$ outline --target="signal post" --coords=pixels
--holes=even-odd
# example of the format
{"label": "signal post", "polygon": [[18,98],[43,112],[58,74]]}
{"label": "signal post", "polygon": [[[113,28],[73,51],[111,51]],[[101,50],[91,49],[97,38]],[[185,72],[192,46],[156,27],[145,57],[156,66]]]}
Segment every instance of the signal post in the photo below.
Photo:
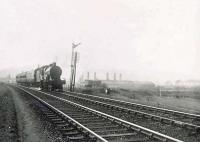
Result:
{"label": "signal post", "polygon": [[72,43],[72,49],[71,64],[71,68],[70,83],[70,88],[69,89],[72,93],[74,91],[75,85],[76,70],[77,56],[77,52],[74,52],[75,48],[81,44],[81,43],[76,44]]}

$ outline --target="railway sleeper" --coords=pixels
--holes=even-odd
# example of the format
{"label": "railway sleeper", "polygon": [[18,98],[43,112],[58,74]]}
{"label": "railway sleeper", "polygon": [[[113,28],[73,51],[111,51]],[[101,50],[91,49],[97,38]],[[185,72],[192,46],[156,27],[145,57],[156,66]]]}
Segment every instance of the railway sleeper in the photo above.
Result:
{"label": "railway sleeper", "polygon": [[73,127],[65,127],[67,128],[63,128],[57,129],[62,132],[66,132],[75,130],[75,128]]}
{"label": "railway sleeper", "polygon": [[77,121],[82,124],[89,123],[104,123],[106,121],[104,120],[94,120],[88,119],[90,120],[83,120]]}
{"label": "railway sleeper", "polygon": [[[190,126],[185,124],[185,123],[178,121],[174,121],[173,123],[174,125],[179,127],[184,128],[184,127],[186,128],[190,128],[188,127],[187,127],[184,126]],[[193,127],[191,125],[190,129],[191,128]]]}
{"label": "railway sleeper", "polygon": [[[147,138],[129,138],[127,139],[128,140],[124,139],[120,141],[118,139],[118,142],[149,142],[149,139]],[[151,140],[151,142],[152,142],[152,141]]]}
{"label": "railway sleeper", "polygon": [[153,135],[154,134],[149,132],[142,130],[140,132],[145,135],[146,135],[151,138]]}
{"label": "railway sleeper", "polygon": [[129,113],[132,114],[135,116],[139,113],[136,113],[138,112],[132,111]]}
{"label": "railway sleeper", "polygon": [[161,119],[163,119],[158,116],[154,116],[151,118],[155,121],[160,121],[161,123]]}
{"label": "railway sleeper", "polygon": [[113,122],[115,120],[113,118],[109,118],[107,119]]}
{"label": "railway sleeper", "polygon": [[[184,127],[188,129],[193,130],[194,128],[194,126],[188,125],[184,125],[181,127]],[[199,127],[195,127],[195,132],[198,128]]]}
{"label": "railway sleeper", "polygon": [[[85,124],[83,125],[91,129],[93,127],[102,127],[102,123],[97,124],[99,123],[96,123],[92,124]],[[109,126],[109,127],[114,125],[110,123],[105,123],[104,122],[103,127]]]}
{"label": "railway sleeper", "polygon": [[45,117],[50,118],[55,118],[60,117],[56,114],[50,115],[48,115],[44,113]]}
{"label": "railway sleeper", "polygon": [[120,133],[120,134],[124,133],[128,133],[127,129],[121,129],[117,130],[113,130],[99,131],[93,131],[99,135],[113,134],[117,134]]}
{"label": "railway sleeper", "polygon": [[45,115],[50,116],[58,116],[54,113],[45,113]]}
{"label": "railway sleeper", "polygon": [[46,117],[51,120],[53,119],[57,119],[61,117],[58,116],[53,116],[49,117]]}
{"label": "railway sleeper", "polygon": [[101,119],[98,117],[78,117],[74,119],[78,121],[81,120],[87,120],[85,121],[89,120],[92,120]]}
{"label": "railway sleeper", "polygon": [[89,114],[85,115],[77,114],[73,114],[69,113],[70,117],[77,118],[92,117],[93,117],[95,116],[90,114],[89,116]]}
{"label": "railway sleeper", "polygon": [[55,117],[57,118],[51,118],[51,121],[55,122],[58,121],[62,121],[64,120],[59,117]]}
{"label": "railway sleeper", "polygon": [[84,118],[82,119],[74,119],[77,120],[79,122],[106,122],[106,119],[94,118]]}
{"label": "railway sleeper", "polygon": [[52,112],[48,112],[42,111],[45,115],[50,116],[52,116],[57,115],[55,113],[51,111]]}
{"label": "railway sleeper", "polygon": [[161,137],[157,135],[152,135],[152,138],[156,139],[163,142],[168,142],[168,139],[166,138]]}
{"label": "railway sleeper", "polygon": [[75,137],[69,137],[69,141],[72,142],[70,141],[75,142],[97,142],[97,138],[95,137],[91,138],[93,137],[85,137],[81,136],[77,136]]}
{"label": "railway sleeper", "polygon": [[63,133],[62,135],[65,136],[71,137],[74,136],[72,137],[76,136],[74,137],[78,136],[82,136],[82,135],[79,131],[75,130],[77,131],[64,132]]}
{"label": "railway sleeper", "polygon": [[125,128],[130,128],[132,127],[128,124],[123,123],[122,126],[127,127]]}
{"label": "railway sleeper", "polygon": [[136,138],[136,136],[132,137],[134,136],[130,136],[128,137],[124,137],[118,138],[112,137],[114,138],[111,137],[110,139],[106,139],[112,142],[117,142],[115,141],[120,142],[149,142],[148,138],[144,138],[140,137]]}
{"label": "railway sleeper", "polygon": [[82,121],[93,121],[94,120],[95,121],[100,120],[104,120],[106,119],[102,119],[90,117],[88,118],[89,117],[84,117],[82,118],[74,118],[75,120],[79,122]]}
{"label": "railway sleeper", "polygon": [[52,123],[57,124],[63,124],[67,122],[65,121],[61,120],[63,121],[52,121]]}
{"label": "railway sleeper", "polygon": [[140,132],[142,130],[140,128],[132,127],[129,128],[137,132]]}
{"label": "railway sleeper", "polygon": [[111,124],[111,122],[90,122],[84,123],[82,122],[83,125],[101,125],[102,126]]}
{"label": "railway sleeper", "polygon": [[101,137],[106,138],[116,137],[120,137],[133,136],[137,135],[137,133],[122,133],[118,134],[113,134],[101,135]]}
{"label": "railway sleeper", "polygon": [[96,142],[97,140],[97,138],[95,137],[92,138],[91,134],[90,136],[88,132],[84,132],[82,129],[82,131],[76,130],[78,131],[73,130],[75,131],[71,130],[73,131],[67,133],[63,133],[63,137],[67,137],[68,142],[69,141],[71,141],[80,142],[78,141],[83,142]]}
{"label": "railway sleeper", "polygon": [[88,128],[92,130],[97,130],[101,129],[104,130],[115,129],[119,127],[120,126],[113,126],[115,125],[109,126],[110,125],[102,127],[100,126],[89,126]]}
{"label": "railway sleeper", "polygon": [[144,116],[143,117],[148,119],[153,117],[149,116],[151,115],[144,114]]}
{"label": "railway sleeper", "polygon": [[137,117],[140,118],[144,118],[144,114],[142,113],[137,113]]}
{"label": "railway sleeper", "polygon": [[42,111],[47,114],[50,113],[48,114],[54,113],[50,110],[45,108],[39,107],[41,110]]}
{"label": "railway sleeper", "polygon": [[58,124],[56,125],[58,129],[61,128],[66,128],[72,125],[69,124]]}
{"label": "railway sleeper", "polygon": [[162,119],[162,123],[171,125],[172,124],[171,120],[166,119]]}
{"label": "railway sleeper", "polygon": [[57,108],[61,111],[64,111],[69,112],[70,111],[71,113],[71,110],[66,108],[62,108],[64,107],[60,108]]}
{"label": "railway sleeper", "polygon": [[82,111],[76,110],[78,111],[74,111],[70,109],[69,110],[65,110],[63,111],[67,112],[72,115],[77,115],[77,114],[81,115],[82,113]]}

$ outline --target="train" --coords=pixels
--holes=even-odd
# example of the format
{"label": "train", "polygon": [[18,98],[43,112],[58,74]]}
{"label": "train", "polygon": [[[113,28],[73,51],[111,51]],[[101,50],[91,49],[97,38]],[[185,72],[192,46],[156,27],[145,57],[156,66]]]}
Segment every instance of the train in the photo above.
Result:
{"label": "train", "polygon": [[23,72],[19,74],[16,75],[16,83],[22,85],[35,87],[39,87],[42,89],[40,90],[57,91],[63,91],[63,86],[66,82],[66,81],[61,79],[62,71],[61,67],[57,66],[55,62],[54,63],[47,65],[45,65],[41,67],[39,67],[30,71]]}

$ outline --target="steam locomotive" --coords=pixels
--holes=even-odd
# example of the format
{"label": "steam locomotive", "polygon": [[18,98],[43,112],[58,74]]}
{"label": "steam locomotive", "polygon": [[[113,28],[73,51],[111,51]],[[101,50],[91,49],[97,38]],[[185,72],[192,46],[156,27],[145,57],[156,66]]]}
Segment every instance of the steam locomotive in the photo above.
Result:
{"label": "steam locomotive", "polygon": [[39,87],[43,90],[56,91],[62,91],[63,89],[63,84],[65,84],[65,80],[61,80],[62,69],[58,66],[57,67],[56,63],[51,63],[53,64],[46,65],[33,70],[21,73],[17,75],[16,76],[16,80],[17,84],[25,85],[28,86]]}

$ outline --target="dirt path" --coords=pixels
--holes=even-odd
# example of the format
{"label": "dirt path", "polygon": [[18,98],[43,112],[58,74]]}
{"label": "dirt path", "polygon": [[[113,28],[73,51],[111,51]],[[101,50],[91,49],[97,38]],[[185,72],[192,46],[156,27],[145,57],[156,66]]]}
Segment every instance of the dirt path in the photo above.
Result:
{"label": "dirt path", "polygon": [[[3,85],[0,85],[0,115],[3,114],[0,118],[0,142],[16,142],[14,141],[21,142],[59,142],[63,141],[59,138],[59,133],[57,133],[49,122],[43,119],[41,115],[36,112],[32,107],[34,105],[31,100],[31,97],[27,96],[24,96],[23,93],[20,93],[11,87]],[[3,128],[2,128],[1,124],[4,124]]]}

